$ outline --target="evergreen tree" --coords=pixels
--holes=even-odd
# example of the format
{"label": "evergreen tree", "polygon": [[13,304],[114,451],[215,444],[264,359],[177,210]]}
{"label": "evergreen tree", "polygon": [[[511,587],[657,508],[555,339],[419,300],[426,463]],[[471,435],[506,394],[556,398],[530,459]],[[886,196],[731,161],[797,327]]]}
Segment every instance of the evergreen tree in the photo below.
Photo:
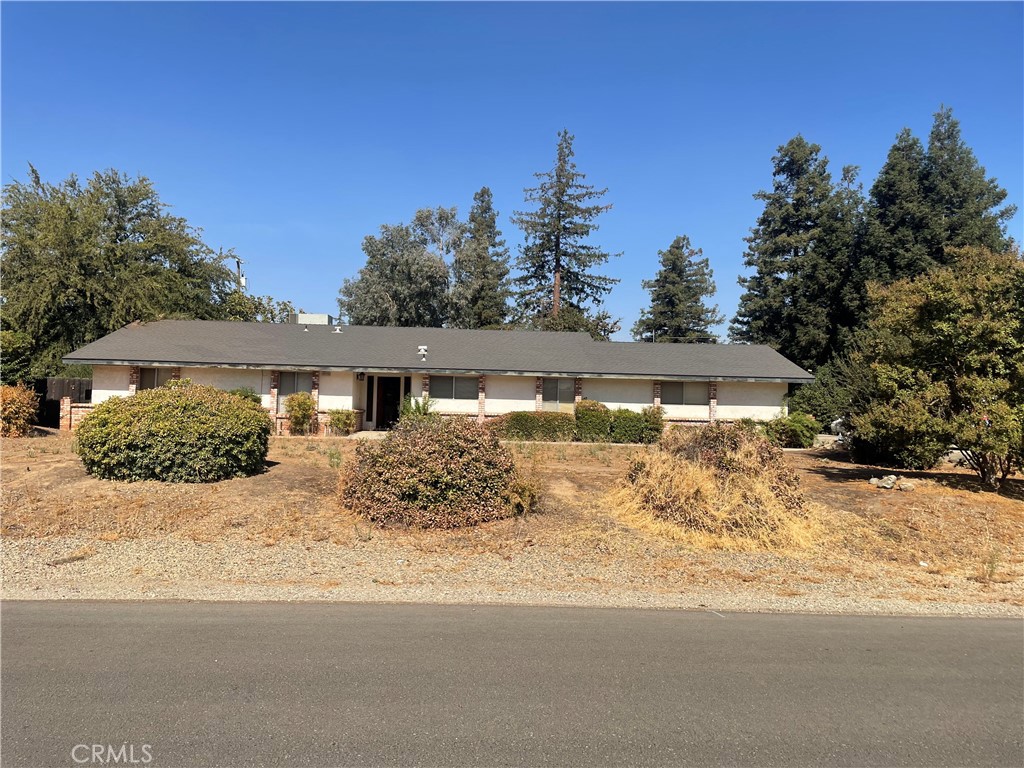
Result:
{"label": "evergreen tree", "polygon": [[886,284],[901,279],[915,277],[950,262],[949,248],[980,247],[998,252],[1006,250],[1011,243],[1006,234],[1006,223],[1015,213],[1015,206],[997,207],[1007,198],[1007,191],[985,175],[972,150],[962,140],[960,126],[949,108],[936,112],[927,151],[907,128],[900,132],[872,189],[868,210],[867,248],[862,281],[873,280]]}
{"label": "evergreen tree", "polygon": [[856,168],[844,168],[844,182],[839,191],[834,188],[826,159],[820,155],[820,147],[798,135],[780,148],[773,160],[773,190],[759,192],[754,196],[766,205],[747,241],[744,264],[756,272],[739,280],[745,291],[730,329],[730,339],[739,342],[768,344],[805,367],[814,367],[828,360],[839,345],[843,326],[849,323],[850,301],[846,287],[853,271],[860,208],[859,189],[855,186]]}
{"label": "evergreen tree", "polygon": [[508,301],[511,294],[509,283],[509,254],[497,225],[497,213],[494,209],[492,194],[489,188],[483,187],[475,194],[464,238],[452,261],[452,325],[463,328],[492,328],[504,325],[509,314]]}
{"label": "evergreen tree", "polygon": [[604,297],[618,281],[590,271],[609,260],[610,254],[585,241],[598,228],[597,217],[612,206],[592,203],[605,195],[607,191],[584,183],[585,175],[575,169],[573,146],[574,136],[564,130],[559,133],[556,162],[552,170],[534,175],[539,179],[539,186],[525,189],[525,201],[536,206],[535,210],[515,213],[512,221],[523,230],[525,241],[515,265],[522,272],[514,281],[518,289],[517,304],[525,319],[548,315],[556,319],[564,304],[571,305],[585,315],[587,304],[599,305]]}
{"label": "evergreen tree", "polygon": [[659,251],[661,268],[653,280],[644,280],[642,285],[651,295],[651,306],[644,310],[632,330],[633,338],[642,341],[671,342],[717,342],[716,337],[711,334],[711,326],[721,323],[724,319],[715,306],[708,307],[703,298],[713,296],[716,290],[708,258],[702,258],[702,249],[693,249],[688,236],[677,236],[666,251]]}
{"label": "evergreen tree", "polygon": [[358,325],[441,327],[447,318],[448,269],[444,259],[428,250],[425,236],[420,228],[407,225],[382,225],[379,237],[366,236],[362,247],[367,258],[356,279],[346,279],[339,293],[339,311],[350,323]]}
{"label": "evergreen tree", "polygon": [[1006,235],[1006,224],[1016,211],[1013,205],[998,208],[1006,199],[1007,191],[999,186],[995,178],[988,178],[973,152],[962,139],[959,121],[953,118],[951,108],[939,108],[931,130],[925,167],[924,190],[932,211],[928,240],[931,259],[938,264],[949,264],[952,257],[947,254],[946,248],[975,246],[1001,252],[1006,250],[1011,244]]}
{"label": "evergreen tree", "polygon": [[929,234],[934,228],[932,217],[933,213],[926,195],[926,156],[923,144],[906,128],[898,136],[870,192],[870,198],[867,208],[867,244],[861,281],[875,280],[885,283],[922,273],[935,266],[929,246]]}
{"label": "evergreen tree", "polygon": [[3,272],[2,301],[3,329],[31,339],[28,372],[34,377],[52,375],[63,370],[62,355],[130,323],[165,318],[222,319],[226,299],[235,287],[235,278],[185,219],[168,214],[153,184],[146,177],[132,178],[113,170],[95,173],[83,187],[75,175],[56,185],[44,182],[31,165],[29,182],[16,181],[4,187],[0,263]]}

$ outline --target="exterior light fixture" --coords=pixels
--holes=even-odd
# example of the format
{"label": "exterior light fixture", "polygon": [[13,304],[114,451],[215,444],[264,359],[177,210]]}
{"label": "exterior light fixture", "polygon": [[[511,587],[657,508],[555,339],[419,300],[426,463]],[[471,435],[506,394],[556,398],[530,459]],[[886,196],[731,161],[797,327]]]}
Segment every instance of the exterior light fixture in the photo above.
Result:
{"label": "exterior light fixture", "polygon": [[357,381],[361,382],[365,380],[365,373],[363,372],[357,372],[356,377]]}

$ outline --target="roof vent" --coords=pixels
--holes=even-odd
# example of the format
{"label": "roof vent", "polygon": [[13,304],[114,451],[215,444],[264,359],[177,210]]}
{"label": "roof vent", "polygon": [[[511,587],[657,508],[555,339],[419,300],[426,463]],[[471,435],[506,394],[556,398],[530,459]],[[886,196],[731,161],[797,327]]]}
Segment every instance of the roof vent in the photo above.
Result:
{"label": "roof vent", "polygon": [[308,326],[304,326],[303,332],[309,332]]}
{"label": "roof vent", "polygon": [[419,345],[417,354],[420,355],[422,362],[426,362],[428,350],[428,347],[425,345]]}
{"label": "roof vent", "polygon": [[333,333],[338,334],[344,333],[343,332],[341,328],[336,326],[333,332]]}

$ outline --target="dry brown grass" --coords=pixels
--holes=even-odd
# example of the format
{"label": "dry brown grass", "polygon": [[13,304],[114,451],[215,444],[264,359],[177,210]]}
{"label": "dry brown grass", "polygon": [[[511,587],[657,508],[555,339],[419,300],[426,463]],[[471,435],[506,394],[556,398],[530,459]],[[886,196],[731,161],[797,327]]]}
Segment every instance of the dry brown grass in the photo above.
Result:
{"label": "dry brown grass", "polygon": [[949,584],[983,602],[1020,603],[1024,590],[1024,496],[976,491],[969,476],[950,469],[915,476],[916,492],[882,492],[866,483],[872,472],[814,452],[786,453],[786,461],[797,469],[813,540],[764,554],[754,544],[707,550],[715,543],[686,537],[647,516],[637,515],[611,495],[629,470],[631,455],[651,456],[651,451],[624,446],[514,444],[519,465],[534,474],[543,491],[539,512],[458,531],[379,530],[337,507],[336,485],[354,446],[353,441],[293,438],[272,440],[268,471],[258,476],[199,486],[104,482],[85,475],[66,435],[0,440],[0,532],[4,537],[26,539],[77,536],[96,543],[175,536],[201,541],[235,540],[270,547],[287,542],[329,542],[341,548],[414,560],[414,575],[469,579],[481,563],[516,569],[522,560],[542,570],[523,572],[522,581],[549,588],[558,578],[591,590],[626,585],[656,593],[730,584],[747,589],[844,589],[851,594],[893,596],[899,591],[877,585],[885,574],[930,601],[950,592]]}
{"label": "dry brown grass", "polygon": [[721,549],[733,551],[775,550],[784,551],[804,549],[812,544],[817,528],[798,489],[798,482],[789,467],[782,462],[781,452],[773,451],[759,436],[743,436],[736,451],[706,457],[697,451],[657,450],[635,458],[624,483],[608,497],[626,521],[635,526],[700,549]]}

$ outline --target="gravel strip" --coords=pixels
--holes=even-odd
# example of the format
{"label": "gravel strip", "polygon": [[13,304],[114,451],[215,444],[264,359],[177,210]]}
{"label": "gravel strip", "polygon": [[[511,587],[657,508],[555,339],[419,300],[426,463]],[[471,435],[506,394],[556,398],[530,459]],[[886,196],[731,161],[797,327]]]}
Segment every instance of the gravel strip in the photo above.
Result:
{"label": "gravel strip", "polygon": [[[569,558],[538,548],[528,548],[511,556],[498,553],[424,552],[411,545],[372,541],[344,546],[328,542],[285,541],[270,547],[242,539],[203,543],[170,536],[107,542],[81,537],[0,540],[4,599],[160,599],[230,601],[325,601],[563,605],[668,608],[756,612],[807,612],[829,614],[944,615],[1024,617],[1024,588],[1016,583],[987,585],[936,576],[934,588],[869,565],[857,573],[825,578],[812,564],[770,555],[716,555],[708,579],[695,578],[692,570],[652,571],[613,557]],[[699,568],[709,562],[708,556],[693,556]],[[728,568],[731,578],[722,578],[722,568]]]}

